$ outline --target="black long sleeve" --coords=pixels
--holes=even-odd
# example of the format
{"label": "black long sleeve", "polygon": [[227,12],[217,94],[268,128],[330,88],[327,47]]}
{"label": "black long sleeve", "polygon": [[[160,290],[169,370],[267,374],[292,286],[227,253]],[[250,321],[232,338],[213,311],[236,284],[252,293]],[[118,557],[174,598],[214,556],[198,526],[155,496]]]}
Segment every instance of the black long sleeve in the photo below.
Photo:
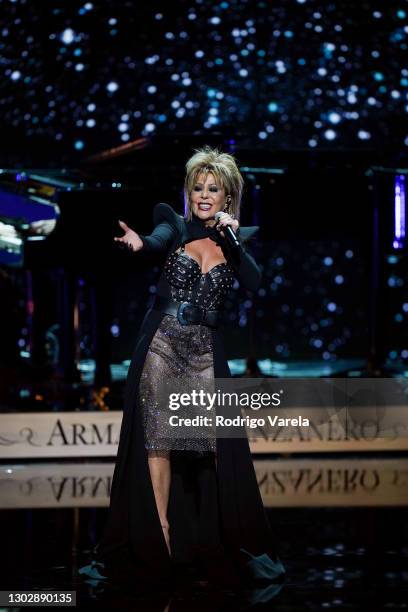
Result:
{"label": "black long sleeve", "polygon": [[143,243],[143,247],[142,251],[152,253],[156,253],[166,251],[170,246],[176,235],[176,228],[164,220],[155,227],[150,235],[139,235]]}
{"label": "black long sleeve", "polygon": [[228,253],[227,259],[233,267],[236,273],[238,281],[242,284],[243,287],[249,290],[256,291],[260,286],[262,277],[262,273],[260,268],[252,256],[245,247],[241,237],[240,237],[238,231],[238,238],[240,245],[240,249],[233,249],[227,245]]}

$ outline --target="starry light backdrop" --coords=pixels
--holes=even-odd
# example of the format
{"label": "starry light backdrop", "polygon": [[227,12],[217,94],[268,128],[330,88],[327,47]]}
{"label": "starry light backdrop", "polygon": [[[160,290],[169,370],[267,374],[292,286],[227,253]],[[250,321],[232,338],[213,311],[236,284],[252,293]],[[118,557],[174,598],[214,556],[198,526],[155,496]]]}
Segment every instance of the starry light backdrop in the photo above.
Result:
{"label": "starry light backdrop", "polygon": [[[0,153],[4,153],[13,142],[14,134],[50,143],[50,154],[55,143],[75,163],[85,156],[144,136],[185,134],[203,137],[223,133],[244,146],[270,151],[301,149],[307,151],[375,150],[380,154],[391,151],[401,161],[408,146],[408,67],[407,62],[408,0],[369,1],[257,0],[118,2],[107,0],[38,3],[31,0],[0,0],[0,58],[2,77],[0,84],[0,119],[3,132]],[[227,308],[237,355],[244,343],[250,349],[250,329],[257,340],[259,356],[280,360],[311,358],[331,362],[343,357],[365,357],[368,343],[368,248],[348,227],[340,234],[308,241],[276,236],[269,244],[264,235],[254,250],[265,271],[261,289],[243,302],[232,296]],[[260,219],[262,228],[275,224],[277,212],[309,198],[315,207],[317,190],[324,204],[329,196],[333,220],[364,218],[362,191],[352,186],[323,186],[317,181],[307,196],[301,184],[298,193],[288,194],[297,181],[289,181],[284,196],[264,189],[263,212],[273,203],[272,219]],[[388,279],[388,357],[392,360],[408,360],[408,344],[401,330],[408,318],[408,298],[404,268],[391,255]],[[143,282],[143,300],[119,292],[111,328],[114,352],[119,359],[131,354],[133,333],[143,319],[146,300],[153,297],[155,284],[150,276]],[[92,356],[92,344],[85,329],[81,348],[84,359]],[[18,346],[26,352],[23,332]],[[323,207],[321,219],[327,221],[327,209]],[[54,163],[60,164],[63,157],[53,156]],[[50,309],[49,329],[54,323]],[[166,180],[162,187],[169,194]]]}
{"label": "starry light backdrop", "polygon": [[31,0],[0,0],[1,18],[0,36],[1,72],[0,113],[3,126],[59,142],[75,157],[127,142],[142,135],[178,133],[208,134],[218,130],[232,130],[253,147],[294,148],[364,148],[402,150],[408,145],[408,131],[406,127],[408,72],[407,62],[408,4],[406,0],[369,1],[257,0],[118,2],[107,0],[38,3]]}

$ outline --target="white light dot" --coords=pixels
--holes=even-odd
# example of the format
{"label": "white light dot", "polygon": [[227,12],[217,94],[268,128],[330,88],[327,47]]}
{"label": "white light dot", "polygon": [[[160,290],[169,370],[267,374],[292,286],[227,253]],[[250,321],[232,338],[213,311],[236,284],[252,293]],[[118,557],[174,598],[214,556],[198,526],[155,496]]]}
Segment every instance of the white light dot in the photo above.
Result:
{"label": "white light dot", "polygon": [[149,94],[153,94],[156,93],[157,89],[157,87],[153,85],[149,85],[151,86],[148,86],[147,90]]}
{"label": "white light dot", "polygon": [[324,132],[324,136],[327,140],[331,141],[335,139],[337,135],[335,131],[330,129],[329,129]]}
{"label": "white light dot", "polygon": [[20,79],[21,77],[21,72],[16,70],[11,73],[10,78],[14,81],[16,81]]}
{"label": "white light dot", "polygon": [[75,34],[74,30],[70,28],[66,28],[62,33],[60,37],[61,41],[65,44],[70,44],[74,41],[75,35]]}
{"label": "white light dot", "polygon": [[96,107],[97,106],[93,103],[89,103],[91,104],[88,104],[87,109],[90,113],[91,112],[95,111]]}
{"label": "white light dot", "polygon": [[129,126],[127,123],[123,122],[118,125],[118,130],[121,132],[126,132],[128,130]]}
{"label": "white light dot", "polygon": [[358,138],[362,140],[368,140],[371,138],[371,134],[367,131],[363,130],[359,130],[358,134]]}
{"label": "white light dot", "polygon": [[341,120],[341,116],[339,113],[335,112],[331,112],[328,117],[331,124],[338,124]]}
{"label": "white light dot", "polygon": [[95,126],[96,123],[94,119],[93,118],[86,120],[86,126],[91,128]]}
{"label": "white light dot", "polygon": [[112,81],[108,83],[106,87],[108,91],[113,93],[113,92],[117,91],[119,87],[117,83],[113,81]]}
{"label": "white light dot", "polygon": [[144,128],[147,132],[151,132],[155,130],[156,128],[155,124],[153,123],[147,123],[144,127]]}

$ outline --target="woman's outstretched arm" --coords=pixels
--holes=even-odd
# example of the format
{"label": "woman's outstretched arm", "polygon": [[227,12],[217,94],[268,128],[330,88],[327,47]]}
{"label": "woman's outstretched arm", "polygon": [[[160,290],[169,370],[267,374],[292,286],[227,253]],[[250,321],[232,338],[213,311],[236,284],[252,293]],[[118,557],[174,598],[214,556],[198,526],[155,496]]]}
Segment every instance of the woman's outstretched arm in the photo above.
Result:
{"label": "woman's outstretched arm", "polygon": [[143,244],[143,251],[150,252],[159,252],[166,251],[172,242],[175,236],[175,228],[167,222],[165,221],[158,224],[153,230],[151,234],[146,236],[140,234],[140,238]]}
{"label": "woman's outstretched arm", "polygon": [[143,235],[139,234],[127,226],[122,220],[118,222],[124,232],[123,236],[114,238],[115,241],[125,246],[134,252],[142,250],[146,252],[159,252],[166,251],[174,239],[177,233],[177,222],[178,218],[176,214],[170,206],[164,203],[160,203],[155,206],[153,214],[153,222],[155,226],[151,234],[147,235]]}

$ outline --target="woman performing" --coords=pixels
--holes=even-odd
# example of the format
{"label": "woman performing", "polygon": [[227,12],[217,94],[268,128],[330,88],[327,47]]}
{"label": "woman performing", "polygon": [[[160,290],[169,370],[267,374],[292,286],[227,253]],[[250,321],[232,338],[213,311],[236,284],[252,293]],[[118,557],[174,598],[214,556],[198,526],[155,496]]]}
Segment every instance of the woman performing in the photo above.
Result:
{"label": "woman performing", "polygon": [[[219,329],[223,303],[235,279],[245,288],[254,291],[260,286],[261,270],[243,245],[259,228],[238,226],[243,180],[233,156],[206,147],[195,153],[187,163],[184,189],[185,216],[177,215],[168,204],[157,204],[153,213],[154,229],[150,235],[142,236],[120,221],[124,235],[114,239],[134,252],[163,253],[165,263],[158,282],[155,302],[144,318],[127,377],[122,425],[111,491],[108,519],[102,537],[94,551],[96,556],[91,568],[97,576],[121,575],[151,577],[156,580],[174,577],[239,584],[246,579],[276,580],[285,571],[276,554],[276,548],[260,495],[246,435],[240,438],[201,436],[185,439],[167,435],[159,406],[158,389],[161,380],[176,381],[185,376],[199,382],[231,377]],[[238,238],[238,246],[231,246],[222,230],[229,225]]]}

